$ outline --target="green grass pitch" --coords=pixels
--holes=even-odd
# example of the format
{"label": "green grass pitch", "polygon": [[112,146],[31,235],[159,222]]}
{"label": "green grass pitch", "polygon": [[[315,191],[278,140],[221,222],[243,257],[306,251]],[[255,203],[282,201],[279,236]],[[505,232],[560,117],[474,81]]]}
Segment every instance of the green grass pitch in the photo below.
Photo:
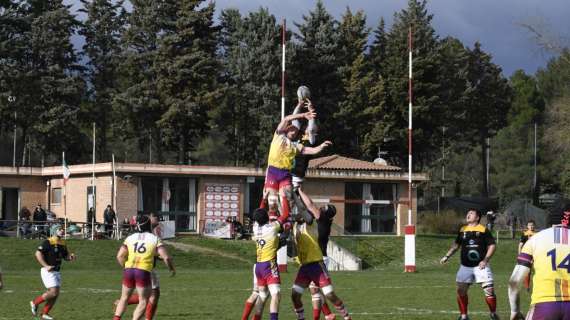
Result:
{"label": "green grass pitch", "polygon": [[[354,319],[457,319],[457,310],[454,283],[458,262],[457,254],[447,266],[440,266],[438,262],[454,239],[449,236],[418,236],[417,241],[417,274],[403,274],[403,239],[395,237],[360,238],[356,241],[344,238],[336,239],[342,244],[352,248],[364,259],[367,269],[361,272],[331,272],[336,292],[345,302]],[[170,247],[179,273],[173,278],[168,277],[167,270],[161,265],[159,269],[161,285],[161,297],[156,319],[240,319],[243,303],[250,293],[252,278],[251,269],[254,258],[254,248],[252,242],[213,240],[191,237],[176,240],[194,246],[187,252]],[[69,248],[78,255],[78,261],[64,264],[62,271],[62,293],[51,314],[56,319],[111,319],[113,314],[112,303],[120,294],[121,270],[114,259],[119,242],[113,241],[69,241]],[[39,274],[39,267],[32,255],[39,241],[0,238],[0,264],[4,271],[4,289],[0,291],[0,320],[32,319],[28,302],[44,290]],[[507,281],[515,262],[517,241],[500,239],[498,250],[491,263],[495,276],[498,299],[498,310],[502,319],[508,319],[509,311],[507,292]],[[279,319],[295,319],[290,300],[290,288],[297,269],[294,265],[289,265],[289,273],[282,274],[282,301]],[[470,289],[470,309],[471,319],[489,319],[482,291],[477,285]],[[304,299],[307,318],[311,317],[310,298],[306,293]],[[522,293],[523,310],[528,310],[528,294]],[[130,312],[122,318],[130,319]]]}

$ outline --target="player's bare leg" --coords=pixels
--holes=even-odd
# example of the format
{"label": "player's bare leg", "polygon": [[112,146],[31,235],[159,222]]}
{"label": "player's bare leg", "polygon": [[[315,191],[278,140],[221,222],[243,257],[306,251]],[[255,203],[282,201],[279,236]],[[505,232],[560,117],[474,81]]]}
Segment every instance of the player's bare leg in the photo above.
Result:
{"label": "player's bare leg", "polygon": [[304,314],[304,310],[302,301],[301,297],[302,297],[303,288],[300,287],[296,285],[294,285],[292,289],[291,297],[295,312],[297,317],[297,320],[305,320]]}
{"label": "player's bare leg", "polygon": [[151,287],[138,287],[138,285],[136,289],[139,296],[139,303],[135,309],[133,313],[133,320],[139,320],[143,319],[145,311],[151,291]]}
{"label": "player's bare leg", "polygon": [[468,293],[469,285],[471,284],[466,283],[462,283],[458,282],[457,285],[457,301],[460,313],[460,318],[458,319],[468,319]]}
{"label": "player's bare leg", "polygon": [[335,320],[336,316],[330,309],[326,301],[325,297],[321,292],[320,288],[311,283],[309,287],[312,299],[313,309],[313,319],[319,319],[320,314],[321,310],[325,316],[325,320]]}
{"label": "player's bare leg", "polygon": [[244,320],[248,320],[251,312],[252,311],[259,296],[258,292],[255,289],[251,294],[246,300],[244,306],[244,308],[241,319]]}
{"label": "player's bare leg", "polygon": [[128,300],[132,293],[134,289],[123,285],[122,288],[121,298],[117,302],[113,320],[120,320],[122,315],[125,311],[127,307]]}
{"label": "player's bare leg", "polygon": [[158,306],[158,302],[160,297],[160,288],[154,288],[156,289],[152,289],[151,294],[149,298],[145,313],[145,320],[152,320],[156,312]]}
{"label": "player's bare leg", "polygon": [[256,299],[255,308],[255,315],[254,319],[256,320],[261,319],[261,316],[263,313],[264,308],[266,300],[269,295],[268,288],[265,286],[260,286],[258,287],[259,295],[257,301]]}
{"label": "player's bare leg", "polygon": [[329,285],[322,288],[323,292],[324,293],[326,298],[334,305],[338,313],[342,316],[344,320],[350,320],[352,319],[346,307],[343,302],[335,293],[332,289],[332,286]]}

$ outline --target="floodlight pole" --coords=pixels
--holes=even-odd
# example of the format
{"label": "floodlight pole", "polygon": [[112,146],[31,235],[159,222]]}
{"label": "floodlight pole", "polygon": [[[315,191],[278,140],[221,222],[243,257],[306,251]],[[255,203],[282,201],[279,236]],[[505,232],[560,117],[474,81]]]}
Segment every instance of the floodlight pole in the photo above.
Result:
{"label": "floodlight pole", "polygon": [[412,116],[413,94],[413,79],[412,66],[413,58],[412,54],[413,46],[413,33],[412,26],[410,26],[408,36],[409,62],[408,103],[409,106],[408,111],[408,185],[408,217],[407,224],[405,227],[405,272],[416,272],[415,253],[415,226],[412,220],[412,210],[413,206],[412,199]]}

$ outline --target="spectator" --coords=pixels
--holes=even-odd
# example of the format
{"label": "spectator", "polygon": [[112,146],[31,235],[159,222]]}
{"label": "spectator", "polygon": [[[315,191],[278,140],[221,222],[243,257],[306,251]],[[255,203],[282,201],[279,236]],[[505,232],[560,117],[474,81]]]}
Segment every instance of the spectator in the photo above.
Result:
{"label": "spectator", "polygon": [[19,214],[20,220],[20,225],[19,227],[21,232],[21,236],[26,237],[30,232],[30,227],[31,213],[28,208],[25,206],[20,210]]}
{"label": "spectator", "polygon": [[87,224],[86,225],[86,229],[90,231],[89,232],[93,231],[94,232],[96,230],[92,230],[94,226],[96,223],[96,215],[93,207],[90,207],[87,213],[87,217],[86,220]]}
{"label": "spectator", "polygon": [[45,211],[42,207],[41,204],[38,204],[35,209],[33,215],[34,228],[36,228],[37,232],[46,234],[46,231],[47,215]]}
{"label": "spectator", "polygon": [[108,238],[111,238],[113,233],[113,227],[117,222],[116,214],[111,205],[108,205],[104,212],[104,217],[105,229]]}

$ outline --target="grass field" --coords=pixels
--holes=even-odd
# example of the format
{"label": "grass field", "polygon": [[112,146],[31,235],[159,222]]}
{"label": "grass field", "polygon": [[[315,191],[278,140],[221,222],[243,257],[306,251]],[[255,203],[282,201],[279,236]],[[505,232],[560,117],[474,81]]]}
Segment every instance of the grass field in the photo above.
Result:
{"label": "grass field", "polygon": [[[447,266],[439,266],[438,261],[454,239],[448,236],[420,236],[417,240],[417,274],[406,274],[402,272],[403,239],[394,237],[359,238],[357,242],[339,237],[338,242],[351,247],[363,258],[368,269],[361,272],[333,272],[332,276],[336,291],[345,302],[355,319],[425,319],[436,320],[457,318],[454,285],[455,274],[458,264],[457,254]],[[177,277],[169,278],[163,265],[159,267],[162,293],[156,319],[239,319],[244,301],[251,291],[251,265],[254,259],[254,248],[252,243],[245,241],[223,241],[191,237],[178,239],[177,242],[189,245],[185,250],[169,247],[178,269]],[[78,255],[78,261],[65,264],[62,269],[62,293],[51,314],[57,319],[112,319],[112,303],[120,293],[121,270],[113,259],[120,242],[110,241],[69,241],[69,247]],[[32,319],[28,304],[31,299],[43,291],[38,265],[32,256],[38,241],[0,238],[0,264],[4,271],[5,287],[0,293],[0,320],[15,319]],[[495,274],[499,314],[507,320],[509,313],[506,282],[514,265],[517,241],[500,239],[497,253],[491,263]],[[282,301],[280,319],[295,319],[289,296],[289,289],[296,271],[296,266],[290,266],[289,273],[282,274]],[[481,288],[473,287],[470,291],[470,307],[471,319],[489,319]],[[310,299],[306,294],[304,298],[308,317]],[[528,296],[523,294],[524,311],[528,308]]]}

